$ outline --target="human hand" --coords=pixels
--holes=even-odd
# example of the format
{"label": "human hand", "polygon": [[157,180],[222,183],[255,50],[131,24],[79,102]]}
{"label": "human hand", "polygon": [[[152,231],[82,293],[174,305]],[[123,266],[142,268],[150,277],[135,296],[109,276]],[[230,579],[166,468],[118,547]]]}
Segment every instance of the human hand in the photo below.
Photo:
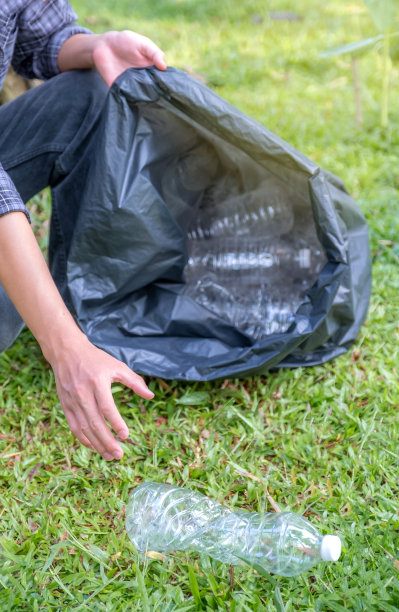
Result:
{"label": "human hand", "polygon": [[19,211],[11,214],[0,216],[0,278],[3,286],[39,343],[44,356],[53,368],[60,402],[72,432],[86,446],[96,450],[106,459],[123,457],[123,451],[109,429],[109,425],[121,440],[128,438],[128,427],[116,408],[111,391],[111,382],[120,382],[132,389],[143,398],[150,399],[154,396],[142,378],[121,362],[91,344],[75,322],[59,294],[26,216]]}
{"label": "human hand", "polygon": [[55,375],[57,390],[61,405],[72,433],[87,447],[98,451],[106,460],[119,459],[123,456],[123,451],[110,430],[109,425],[121,441],[125,440],[129,435],[128,428],[115,405],[111,390],[111,382],[119,382],[134,390],[137,394],[146,399],[151,399],[154,395],[148,388],[141,376],[137,375],[127,366],[90,343],[86,337],[82,336],[71,344],[50,361]]}
{"label": "human hand", "polygon": [[160,48],[147,37],[131,31],[112,31],[92,38],[94,45],[92,56],[94,65],[109,87],[115,80],[115,79],[127,69],[131,67],[145,67],[153,65],[160,70],[166,70],[166,65],[164,59],[164,54]]}

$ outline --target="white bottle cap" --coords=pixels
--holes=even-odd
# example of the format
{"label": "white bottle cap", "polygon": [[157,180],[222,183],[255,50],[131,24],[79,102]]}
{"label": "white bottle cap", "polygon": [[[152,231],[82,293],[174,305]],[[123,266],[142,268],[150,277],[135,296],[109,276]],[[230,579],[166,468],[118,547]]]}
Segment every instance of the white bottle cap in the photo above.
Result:
{"label": "white bottle cap", "polygon": [[327,535],[322,538],[320,549],[320,553],[322,561],[337,561],[341,554],[341,541],[339,537],[334,535]]}

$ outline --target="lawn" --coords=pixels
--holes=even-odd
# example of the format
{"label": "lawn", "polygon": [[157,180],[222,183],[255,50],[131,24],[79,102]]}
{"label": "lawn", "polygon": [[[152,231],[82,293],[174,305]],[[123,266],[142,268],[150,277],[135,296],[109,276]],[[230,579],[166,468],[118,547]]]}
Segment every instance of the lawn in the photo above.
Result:
{"label": "lawn", "polygon": [[[364,118],[361,129],[355,123],[351,63],[346,55],[324,59],[319,54],[329,48],[376,34],[369,16],[361,0],[260,2],[229,0],[135,0],[72,0],[83,24],[95,31],[130,28],[149,36],[167,52],[167,63],[197,75],[230,103],[247,113],[321,165],[341,177],[368,219],[373,260],[373,288],[368,317],[356,342],[346,354],[322,366],[275,372],[252,378],[192,384],[154,379],[148,381],[156,397],[151,401],[142,400],[117,384],[113,388],[115,400],[130,427],[131,439],[120,462],[108,463],[73,440],[59,405],[53,375],[32,335],[26,329],[12,348],[0,357],[0,519],[1,529],[0,610],[176,611],[221,610],[232,612],[313,610],[322,611],[399,611],[399,217],[399,100],[398,91],[399,41],[393,42],[389,125],[387,130],[380,129],[381,56],[375,51],[359,59]],[[194,488],[231,507],[260,511],[288,510],[304,515],[324,533],[339,533],[343,542],[343,553],[337,564],[324,564],[294,578],[264,577],[249,568],[234,568],[197,554],[177,553],[166,556],[138,556],[124,529],[124,513],[130,489],[148,479]],[[51,208],[47,192],[31,201],[32,218],[41,246],[46,249],[45,213]]]}

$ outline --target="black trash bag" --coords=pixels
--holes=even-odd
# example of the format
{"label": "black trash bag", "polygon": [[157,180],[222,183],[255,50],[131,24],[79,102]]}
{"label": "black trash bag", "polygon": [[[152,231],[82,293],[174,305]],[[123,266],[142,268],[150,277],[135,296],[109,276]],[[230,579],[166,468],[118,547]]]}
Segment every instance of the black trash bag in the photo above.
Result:
{"label": "black trash bag", "polygon": [[342,353],[352,344],[367,313],[371,280],[371,271],[367,229],[364,217],[339,179],[324,171],[272,133],[224,101],[205,86],[175,68],[162,72],[150,68],[127,70],[111,88],[82,197],[81,209],[68,250],[67,287],[63,289],[64,298],[72,303],[78,322],[91,341],[140,373],[174,379],[202,380],[262,373],[271,368],[319,364]]}

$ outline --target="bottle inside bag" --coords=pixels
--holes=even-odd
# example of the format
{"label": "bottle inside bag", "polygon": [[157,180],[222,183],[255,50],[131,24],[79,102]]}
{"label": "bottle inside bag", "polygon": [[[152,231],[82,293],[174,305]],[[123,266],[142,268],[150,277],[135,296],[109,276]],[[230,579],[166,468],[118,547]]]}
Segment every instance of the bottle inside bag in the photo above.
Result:
{"label": "bottle inside bag", "polygon": [[242,193],[238,193],[239,185],[228,175],[217,183],[211,184],[205,192],[195,224],[189,233],[189,239],[207,239],[219,237],[262,236],[264,238],[269,238],[289,232],[294,222],[292,206],[281,197],[281,185],[276,181],[271,179],[263,181],[257,186]]}
{"label": "bottle inside bag", "polygon": [[286,188],[281,180],[271,176],[258,182],[256,186],[245,190],[241,181],[230,173],[205,189],[198,213],[188,232],[187,247],[188,257],[185,269],[186,294],[254,339],[260,339],[272,334],[285,332],[293,321],[296,312],[309,288],[313,285],[326,261],[325,255],[317,238],[310,209],[307,216],[295,206],[295,195]]}

